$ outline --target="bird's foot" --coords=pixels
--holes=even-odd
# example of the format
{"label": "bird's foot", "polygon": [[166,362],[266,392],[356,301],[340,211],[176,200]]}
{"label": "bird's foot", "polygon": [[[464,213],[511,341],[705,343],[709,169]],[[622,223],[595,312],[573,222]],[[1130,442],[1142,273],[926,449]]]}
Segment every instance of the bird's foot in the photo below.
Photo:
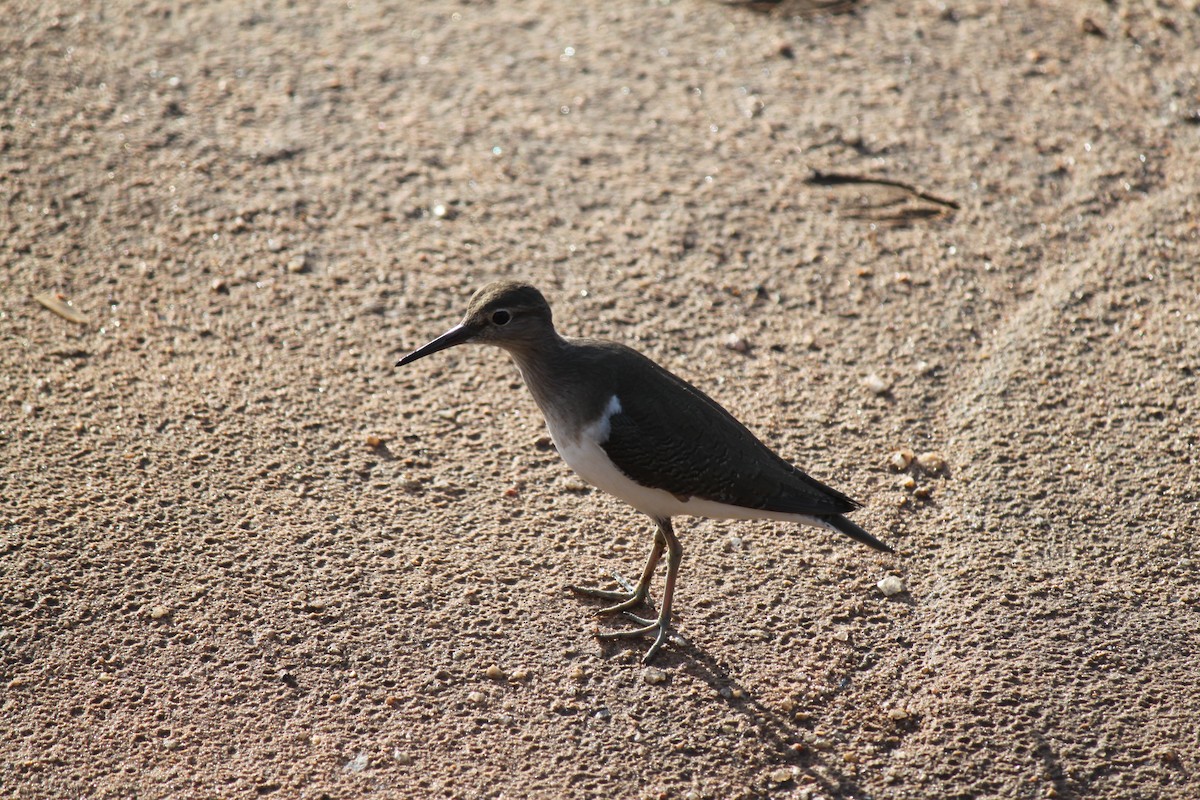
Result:
{"label": "bird's foot", "polygon": [[617,601],[616,605],[600,609],[597,613],[602,615],[625,612],[642,604],[646,600],[648,593],[648,588],[634,585],[618,573],[613,572],[613,578],[623,590],[609,590],[571,585],[566,588],[579,595],[607,600]]}
{"label": "bird's foot", "polygon": [[655,620],[646,619],[626,612],[626,615],[643,627],[626,630],[601,632],[597,634],[597,638],[604,640],[611,640],[625,638],[634,638],[654,633],[656,638],[642,659],[642,664],[648,664],[671,636],[671,629],[668,621],[662,618]]}
{"label": "bird's foot", "polygon": [[620,601],[616,605],[602,609],[597,613],[602,615],[620,612],[641,627],[627,630],[601,632],[596,634],[598,639],[607,640],[639,637],[654,633],[656,638],[641,661],[647,665],[672,635],[669,623],[669,615],[661,615],[656,619],[646,618],[634,614],[629,610],[647,602],[652,612],[654,608],[648,597],[648,591],[636,585],[616,572],[612,572],[615,582],[625,591],[605,590],[587,587],[569,586],[570,590],[584,596]]}

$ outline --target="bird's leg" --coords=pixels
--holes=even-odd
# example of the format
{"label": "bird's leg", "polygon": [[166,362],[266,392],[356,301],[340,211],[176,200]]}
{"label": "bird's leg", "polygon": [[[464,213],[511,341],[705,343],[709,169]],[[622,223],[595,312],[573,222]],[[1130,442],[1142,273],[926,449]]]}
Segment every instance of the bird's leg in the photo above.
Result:
{"label": "bird's leg", "polygon": [[567,587],[572,591],[586,596],[619,601],[616,605],[602,609],[597,613],[604,614],[622,612],[640,605],[647,597],[652,576],[666,544],[660,531],[656,531],[653,547],[638,583],[629,591],[616,591],[574,586]]}
{"label": "bird's leg", "polygon": [[644,619],[625,612],[630,617],[642,625],[642,627],[624,631],[603,632],[597,635],[599,639],[629,638],[654,633],[655,640],[643,658],[643,663],[650,662],[670,636],[670,616],[674,590],[682,555],[682,548],[674,532],[669,519],[665,518],[656,520],[659,527],[659,535],[656,539],[656,552],[661,551],[660,542],[665,544],[668,554],[668,568],[661,609],[656,620]]}

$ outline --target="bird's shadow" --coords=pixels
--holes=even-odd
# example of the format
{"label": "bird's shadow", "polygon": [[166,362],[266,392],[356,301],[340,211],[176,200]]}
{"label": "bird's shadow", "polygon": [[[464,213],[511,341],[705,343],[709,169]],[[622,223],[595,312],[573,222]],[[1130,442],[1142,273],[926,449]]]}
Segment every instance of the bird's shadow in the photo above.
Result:
{"label": "bird's shadow", "polygon": [[[672,630],[668,646],[657,655],[660,664],[668,667],[687,668],[712,688],[713,694],[731,710],[743,716],[769,750],[774,751],[784,763],[801,767],[816,783],[826,798],[848,798],[862,795],[856,779],[845,774],[836,767],[834,761],[804,744],[806,730],[782,711],[768,707],[760,700],[706,649]],[[604,652],[608,654],[638,646],[638,639],[618,639],[604,643]],[[627,589],[632,589],[631,583],[615,572],[616,583]],[[645,604],[655,615],[658,611],[648,597]]]}
{"label": "bird's shadow", "polygon": [[670,641],[674,652],[664,651],[664,656],[682,666],[687,662],[694,674],[714,689],[714,694],[732,710],[745,717],[767,748],[777,753],[784,762],[802,767],[807,775],[816,781],[821,793],[828,798],[854,797],[862,794],[854,779],[835,768],[833,760],[804,744],[806,729],[799,725],[784,711],[767,706],[758,698],[706,649],[675,633]]}

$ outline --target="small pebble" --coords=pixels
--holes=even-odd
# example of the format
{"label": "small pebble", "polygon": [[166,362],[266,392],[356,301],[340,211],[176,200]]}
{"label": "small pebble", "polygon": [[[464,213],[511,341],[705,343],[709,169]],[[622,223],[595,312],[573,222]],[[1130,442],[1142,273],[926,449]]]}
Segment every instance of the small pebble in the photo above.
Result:
{"label": "small pebble", "polygon": [[751,348],[749,341],[745,337],[731,333],[724,338],[723,344],[728,349],[741,354],[747,353]]}
{"label": "small pebble", "polygon": [[888,718],[894,721],[902,721],[908,719],[910,715],[906,708],[895,707],[887,709],[886,714]]}
{"label": "small pebble", "polygon": [[291,258],[287,263],[286,267],[288,272],[296,274],[305,272],[308,266],[308,261],[307,257],[303,255],[299,255]]}
{"label": "small pebble", "polygon": [[877,583],[877,587],[881,593],[888,597],[894,596],[904,592],[906,588],[903,580],[893,574],[885,577]]}
{"label": "small pebble", "polygon": [[913,491],[916,487],[916,480],[910,475],[904,475],[899,482],[899,486],[906,491]]}
{"label": "small pebble", "polygon": [[658,685],[667,681],[669,676],[665,671],[653,667],[649,667],[644,670],[642,678],[646,684],[653,685]]}
{"label": "small pebble", "polygon": [[1090,17],[1085,16],[1080,19],[1079,24],[1080,31],[1085,34],[1103,38],[1107,36],[1106,31],[1095,20]]}
{"label": "small pebble", "polygon": [[932,494],[932,488],[928,486],[923,486],[913,490],[913,495],[916,499],[923,500],[928,500]]}
{"label": "small pebble", "polygon": [[756,118],[761,115],[765,108],[765,103],[756,95],[750,95],[743,101],[743,112],[747,118]]}
{"label": "small pebble", "polygon": [[483,692],[473,691],[467,694],[467,701],[473,705],[482,706],[486,701],[486,697]]}
{"label": "small pebble", "polygon": [[777,783],[783,783],[789,781],[793,778],[792,768],[788,767],[782,767],[772,771],[770,775],[770,781]]}
{"label": "small pebble", "polygon": [[166,606],[158,605],[151,608],[149,612],[150,617],[155,620],[158,620],[168,616],[171,612]]}
{"label": "small pebble", "polygon": [[889,457],[889,463],[892,468],[898,471],[903,471],[909,467],[915,457],[912,450],[905,448],[893,452]]}
{"label": "small pebble", "polygon": [[268,251],[275,253],[275,252],[279,252],[284,249],[284,245],[281,240],[273,238],[268,238],[266,245]]}
{"label": "small pebble", "polygon": [[366,753],[361,753],[345,764],[344,769],[350,772],[362,772],[369,766],[369,758]]}
{"label": "small pebble", "polygon": [[518,668],[509,675],[509,680],[512,682],[519,682],[527,680],[529,676],[529,671],[523,668]]}
{"label": "small pebble", "polygon": [[384,444],[382,437],[373,434],[366,437],[365,442],[368,447],[373,449],[378,448]]}
{"label": "small pebble", "polygon": [[497,665],[493,664],[487,668],[485,673],[487,678],[494,680],[503,680],[507,678],[506,673]]}
{"label": "small pebble", "polygon": [[402,752],[398,749],[393,749],[393,757],[397,764],[404,766],[408,766],[414,764],[414,759],[412,755]]}
{"label": "small pebble", "polygon": [[588,675],[587,671],[580,665],[575,665],[568,674],[568,676],[572,681],[581,682],[587,679]]}
{"label": "small pebble", "polygon": [[936,452],[925,452],[916,457],[916,461],[919,467],[924,470],[931,473],[938,473],[944,471],[946,467],[946,460],[942,455]]}
{"label": "small pebble", "polygon": [[876,395],[882,395],[888,392],[890,387],[883,379],[876,374],[872,373],[863,378],[861,382],[863,386]]}

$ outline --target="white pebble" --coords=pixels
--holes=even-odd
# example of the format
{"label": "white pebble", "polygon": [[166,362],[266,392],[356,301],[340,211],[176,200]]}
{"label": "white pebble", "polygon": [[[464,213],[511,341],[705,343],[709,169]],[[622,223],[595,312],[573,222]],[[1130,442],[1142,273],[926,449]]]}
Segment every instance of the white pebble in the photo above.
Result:
{"label": "white pebble", "polygon": [[861,382],[863,386],[876,395],[883,395],[889,391],[889,384],[876,374],[872,373],[863,378]]}
{"label": "white pebble", "polygon": [[896,471],[902,471],[908,468],[914,459],[914,455],[912,450],[905,448],[893,452],[889,458],[889,463]]}
{"label": "white pebble", "polygon": [[724,340],[724,346],[728,349],[741,354],[749,353],[750,347],[750,343],[746,338],[737,334],[731,333],[726,336]]}
{"label": "white pebble", "polygon": [[934,473],[942,472],[946,467],[946,460],[941,454],[934,452],[926,452],[917,456],[916,460],[919,467],[927,472]]}
{"label": "white pebble", "polygon": [[894,596],[904,592],[906,588],[903,580],[898,577],[893,575],[889,575],[880,580],[877,584],[877,587],[881,593],[888,597]]}
{"label": "white pebble", "polygon": [[653,667],[649,667],[644,670],[642,678],[646,684],[653,685],[662,684],[668,680],[668,674],[664,671]]}
{"label": "white pebble", "polygon": [[770,775],[770,781],[777,783],[783,783],[791,780],[795,776],[791,767],[781,767],[772,771]]}

